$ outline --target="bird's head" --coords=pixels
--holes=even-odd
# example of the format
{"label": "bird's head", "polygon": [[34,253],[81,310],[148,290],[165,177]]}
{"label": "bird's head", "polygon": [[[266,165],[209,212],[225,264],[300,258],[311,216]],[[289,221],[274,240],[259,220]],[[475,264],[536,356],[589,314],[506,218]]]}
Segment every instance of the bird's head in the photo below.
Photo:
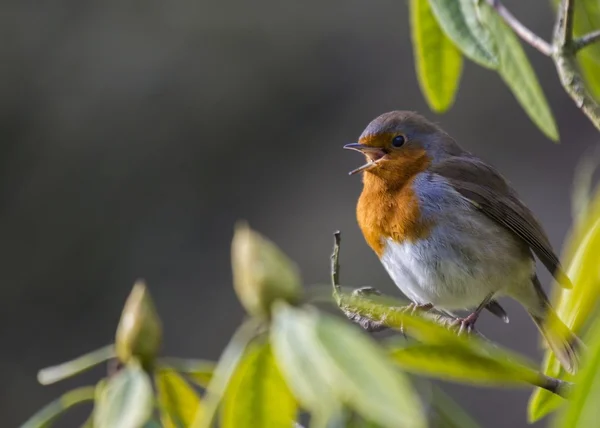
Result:
{"label": "bird's head", "polygon": [[416,113],[407,111],[392,111],[381,115],[375,119],[368,125],[359,138],[358,143],[346,144],[344,148],[361,152],[365,157],[368,163],[350,172],[351,175],[361,172],[374,175],[386,180],[401,180],[424,170],[431,164],[449,156],[460,154],[462,151],[452,138],[436,125]]}

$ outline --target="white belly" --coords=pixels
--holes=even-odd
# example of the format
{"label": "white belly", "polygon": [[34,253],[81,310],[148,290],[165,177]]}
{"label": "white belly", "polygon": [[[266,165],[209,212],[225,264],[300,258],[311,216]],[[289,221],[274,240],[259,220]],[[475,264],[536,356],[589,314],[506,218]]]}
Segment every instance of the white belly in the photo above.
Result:
{"label": "white belly", "polygon": [[500,236],[488,228],[484,236],[476,235],[469,238],[468,242],[457,242],[447,230],[440,229],[428,238],[414,243],[408,242],[398,243],[388,239],[381,261],[394,282],[407,297],[417,304],[432,304],[441,309],[451,310],[477,307],[491,292],[496,295],[511,294],[524,287],[530,288],[531,278],[534,268],[533,261],[523,256],[523,252],[518,250],[512,237],[507,237],[502,229]]}

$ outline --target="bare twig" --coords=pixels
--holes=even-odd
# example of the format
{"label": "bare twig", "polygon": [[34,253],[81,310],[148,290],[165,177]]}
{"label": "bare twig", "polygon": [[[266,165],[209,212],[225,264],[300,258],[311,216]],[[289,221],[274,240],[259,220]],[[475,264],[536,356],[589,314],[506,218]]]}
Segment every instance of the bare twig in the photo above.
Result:
{"label": "bare twig", "polygon": [[338,230],[334,234],[334,245],[333,252],[331,256],[331,278],[332,284],[334,291],[334,295],[339,294],[341,290],[339,282],[339,272],[340,268],[339,259],[339,251],[341,239],[341,234]]}
{"label": "bare twig", "polygon": [[600,30],[596,30],[580,37],[574,40],[573,41],[573,49],[577,52],[586,47],[596,42],[600,42]]}
{"label": "bare twig", "polygon": [[504,20],[522,40],[529,44],[546,56],[551,56],[553,51],[552,45],[534,33],[517,19],[499,0],[487,0],[488,4],[490,4]]}

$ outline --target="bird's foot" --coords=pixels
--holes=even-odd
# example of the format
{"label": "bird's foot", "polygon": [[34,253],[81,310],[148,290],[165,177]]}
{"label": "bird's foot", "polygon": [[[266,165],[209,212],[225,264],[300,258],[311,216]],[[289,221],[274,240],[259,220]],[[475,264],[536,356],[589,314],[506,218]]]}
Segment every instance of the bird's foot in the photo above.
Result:
{"label": "bird's foot", "polygon": [[[430,303],[426,304],[419,304],[412,302],[411,303],[405,306],[400,308],[399,311],[405,313],[410,312],[411,315],[413,315],[418,311],[423,311],[425,312],[430,310],[433,308],[433,304]],[[406,336],[403,325],[400,326],[400,331],[405,338],[406,338]]]}
{"label": "bird's foot", "polygon": [[459,326],[458,335],[465,333],[470,333],[474,330],[475,324],[478,318],[479,314],[475,312],[463,318],[456,318],[453,323],[454,326]]}

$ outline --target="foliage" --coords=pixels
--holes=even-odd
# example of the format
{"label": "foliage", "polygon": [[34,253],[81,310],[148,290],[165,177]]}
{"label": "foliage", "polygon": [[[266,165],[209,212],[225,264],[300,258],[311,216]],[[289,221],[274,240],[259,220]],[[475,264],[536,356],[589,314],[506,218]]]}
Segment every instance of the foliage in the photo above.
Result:
{"label": "foliage", "polygon": [[[478,425],[428,378],[492,387],[535,387],[528,407],[531,422],[558,410],[553,427],[595,427],[598,416],[597,403],[600,396],[600,321],[597,308],[600,295],[600,272],[597,261],[600,250],[600,192],[590,190],[596,164],[589,160],[579,168],[573,200],[575,221],[565,252],[572,290],[555,288],[553,299],[560,318],[584,339],[582,364],[578,375],[566,375],[551,352],[547,353],[540,371],[523,356],[491,343],[477,332],[463,335],[452,326],[448,314],[434,312],[409,312],[399,304],[363,289],[348,293],[339,285],[339,237],[337,233],[332,260],[332,302],[349,318],[367,330],[387,328],[402,332],[403,340],[376,341],[360,328],[315,306],[310,293],[303,289],[299,270],[277,246],[244,224],[237,225],[232,246],[234,288],[249,316],[236,331],[217,363],[201,360],[159,357],[163,327],[145,283],[137,281],[127,301],[112,344],[60,365],[41,370],[37,380],[45,385],[65,379],[108,361],[109,373],[94,386],[79,387],[59,397],[24,423],[25,428],[51,427],[70,407],[93,402],[93,411],[83,426],[101,428],[177,427],[270,428],[302,426],[298,421],[308,419],[311,427],[474,427]],[[600,8],[594,0],[579,0],[574,12],[574,39],[570,36],[570,1],[557,2],[557,23],[552,45],[536,38],[495,0],[410,0],[410,21],[418,80],[428,103],[435,112],[444,112],[453,105],[459,85],[464,57],[499,74],[533,122],[552,140],[559,139],[556,124],[540,85],[517,36],[532,44],[555,61],[564,88],[600,130],[600,112],[592,97],[600,97],[600,43],[583,49],[583,41],[600,23]],[[570,66],[576,58],[590,93],[578,85],[579,73]]]}

